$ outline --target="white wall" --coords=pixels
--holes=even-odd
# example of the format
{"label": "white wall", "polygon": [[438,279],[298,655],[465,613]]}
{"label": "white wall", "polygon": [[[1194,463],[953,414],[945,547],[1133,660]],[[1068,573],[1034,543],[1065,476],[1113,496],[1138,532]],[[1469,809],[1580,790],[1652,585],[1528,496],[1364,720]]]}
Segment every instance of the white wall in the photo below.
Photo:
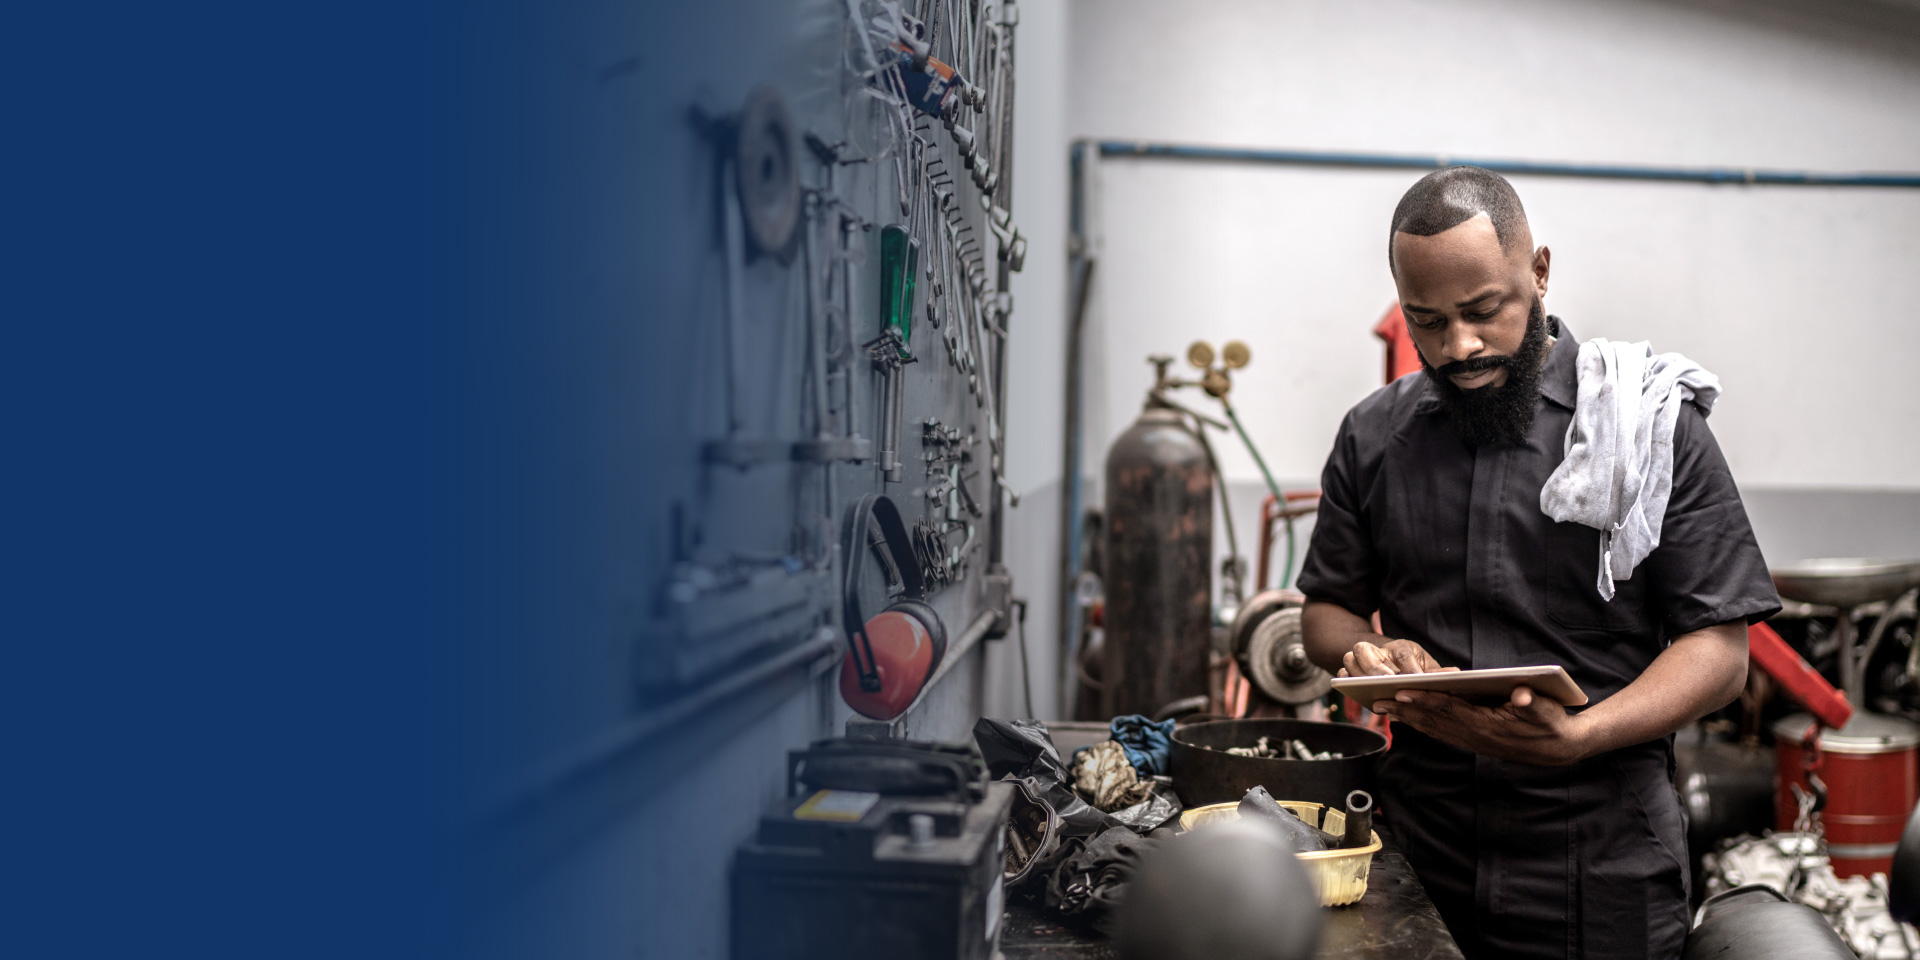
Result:
{"label": "white wall", "polygon": [[[1021,506],[1008,513],[1006,560],[1014,579],[1016,596],[1030,601],[1026,620],[1035,710],[1043,718],[1061,717],[1057,704],[1058,517],[1061,507],[1064,335],[1066,302],[1070,49],[1068,0],[1021,0],[1016,53],[1015,157],[1013,169],[1015,223],[1030,240],[1024,271],[1013,276],[1011,290],[1016,307],[1010,322],[1006,475],[1012,488],[1022,494]],[[985,713],[1000,717],[1026,715],[1016,636],[989,646]]]}
{"label": "white wall", "polygon": [[[1807,14],[1777,3],[1758,14],[1683,4],[1485,0],[1382,0],[1364,3],[1299,0],[1081,0],[1072,7],[1070,132],[1078,136],[1260,146],[1627,163],[1861,170],[1920,170],[1920,14],[1854,1]],[[1907,439],[1920,419],[1920,325],[1903,316],[1920,298],[1920,190],[1731,187],[1515,177],[1538,239],[1556,252],[1548,305],[1582,336],[1640,340],[1694,357],[1723,378],[1727,395],[1711,421],[1743,488],[1920,491],[1920,444]],[[1091,319],[1089,473],[1096,476],[1108,442],[1132,420],[1150,376],[1147,353],[1181,353],[1192,338],[1247,340],[1255,358],[1234,392],[1246,422],[1282,481],[1316,477],[1342,412],[1379,383],[1380,347],[1367,331],[1395,295],[1384,259],[1388,217],[1417,172],[1264,167],[1109,159],[1102,166],[1103,253]],[[1238,486],[1258,479],[1249,457],[1222,443],[1226,472]],[[1023,84],[1038,70],[1024,58]]]}

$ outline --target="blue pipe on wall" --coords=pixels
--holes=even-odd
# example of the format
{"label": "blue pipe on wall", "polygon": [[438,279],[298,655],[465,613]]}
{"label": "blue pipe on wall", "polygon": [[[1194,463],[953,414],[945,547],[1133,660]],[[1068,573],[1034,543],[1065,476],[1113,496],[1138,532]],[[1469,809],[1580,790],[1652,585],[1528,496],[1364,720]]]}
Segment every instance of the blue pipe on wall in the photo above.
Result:
{"label": "blue pipe on wall", "polygon": [[1111,140],[1097,141],[1100,154],[1107,157],[1151,157],[1296,165],[1404,169],[1435,169],[1455,165],[1473,165],[1505,174],[1729,184],[1852,187],[1920,188],[1920,173],[1833,173],[1717,167],[1666,167],[1484,159],[1438,155],[1414,155],[1245,148]]}

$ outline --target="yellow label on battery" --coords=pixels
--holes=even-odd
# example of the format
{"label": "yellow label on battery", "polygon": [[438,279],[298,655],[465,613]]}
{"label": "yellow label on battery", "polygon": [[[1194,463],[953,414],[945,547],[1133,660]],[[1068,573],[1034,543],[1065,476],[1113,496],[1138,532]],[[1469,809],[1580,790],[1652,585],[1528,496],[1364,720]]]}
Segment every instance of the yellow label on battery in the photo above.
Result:
{"label": "yellow label on battery", "polygon": [[830,821],[857,822],[881,799],[878,793],[828,789],[817,792],[795,809],[793,816],[797,819]]}

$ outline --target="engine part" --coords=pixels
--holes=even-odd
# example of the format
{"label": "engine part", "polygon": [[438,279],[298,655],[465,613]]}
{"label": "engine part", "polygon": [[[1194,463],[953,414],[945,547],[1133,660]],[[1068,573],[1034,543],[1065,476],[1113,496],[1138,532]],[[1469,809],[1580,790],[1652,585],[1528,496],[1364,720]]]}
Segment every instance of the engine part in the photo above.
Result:
{"label": "engine part", "polygon": [[1105,658],[1100,674],[1104,689],[1104,709],[1109,715],[1150,714],[1166,702],[1208,693],[1208,656],[1211,628],[1212,493],[1213,475],[1207,451],[1180,414],[1150,399],[1138,420],[1113,443],[1106,465],[1107,554],[1104,581],[1107,596]]}
{"label": "engine part", "polygon": [[[1920,950],[1920,938],[1911,927],[1895,921],[1889,910],[1890,899],[1886,875],[1837,877],[1817,834],[1784,832],[1732,840],[1702,859],[1708,898],[1695,922],[1703,930],[1711,918],[1710,904],[1737,900],[1729,894],[1765,886],[1804,907],[1812,908],[1854,953],[1869,960],[1904,960]],[[1701,957],[1718,955],[1695,953],[1691,937],[1686,957]],[[1761,951],[1754,956],[1777,955]],[[1783,957],[1804,954],[1777,954]]]}

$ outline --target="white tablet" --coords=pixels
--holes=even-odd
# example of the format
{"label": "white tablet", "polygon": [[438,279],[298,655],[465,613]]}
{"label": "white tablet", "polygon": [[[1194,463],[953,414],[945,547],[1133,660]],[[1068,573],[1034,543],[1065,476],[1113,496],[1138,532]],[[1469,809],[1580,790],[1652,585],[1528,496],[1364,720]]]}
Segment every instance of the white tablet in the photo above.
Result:
{"label": "white tablet", "polygon": [[1442,692],[1474,700],[1507,702],[1514,687],[1523,685],[1566,706],[1583,706],[1589,699],[1560,665],[1545,665],[1411,674],[1375,675],[1332,679],[1332,687],[1364,705],[1371,705],[1374,701],[1391,699],[1401,689]]}

